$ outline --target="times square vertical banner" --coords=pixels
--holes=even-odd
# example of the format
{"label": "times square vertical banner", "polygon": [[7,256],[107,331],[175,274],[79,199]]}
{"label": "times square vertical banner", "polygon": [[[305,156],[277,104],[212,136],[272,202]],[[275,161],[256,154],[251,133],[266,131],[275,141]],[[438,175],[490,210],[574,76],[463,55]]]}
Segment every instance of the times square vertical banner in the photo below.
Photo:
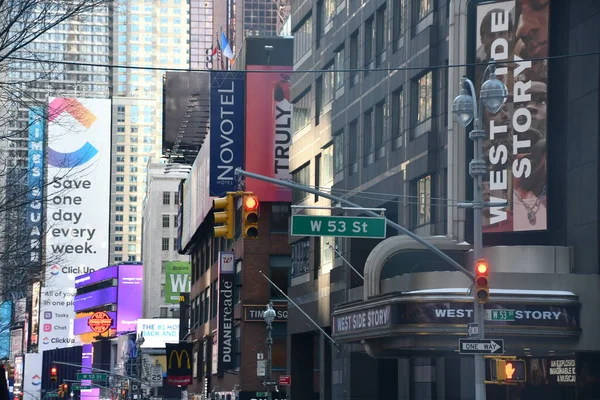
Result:
{"label": "times square vertical banner", "polygon": [[546,58],[549,54],[549,22],[550,0],[514,0],[505,1],[485,2],[477,6],[476,53],[475,86],[478,94],[482,84],[487,63],[492,57],[497,63],[496,75],[507,85],[508,99],[497,114],[493,114],[484,109],[482,121],[487,137],[484,141],[484,158],[489,171],[484,180],[484,200],[493,202],[508,201],[508,206],[484,208],[484,233],[547,230],[547,102],[548,62]]}
{"label": "times square vertical banner", "polygon": [[45,122],[46,120],[44,107],[37,106],[29,108],[28,157],[28,189],[27,194],[28,220],[28,226],[30,249],[30,253],[29,262],[35,265],[39,265],[41,260],[42,252],[43,211],[42,207],[44,192],[44,152]]}
{"label": "times square vertical banner", "polygon": [[46,202],[45,206],[46,236],[45,244],[46,274],[45,285],[42,289],[39,335],[39,351],[56,348],[68,347],[77,344],[73,331],[75,316],[74,305],[75,277],[105,267],[108,261],[108,238],[110,189],[111,101],[103,99],[55,98],[50,97],[47,114],[48,133],[46,147],[47,170]]}

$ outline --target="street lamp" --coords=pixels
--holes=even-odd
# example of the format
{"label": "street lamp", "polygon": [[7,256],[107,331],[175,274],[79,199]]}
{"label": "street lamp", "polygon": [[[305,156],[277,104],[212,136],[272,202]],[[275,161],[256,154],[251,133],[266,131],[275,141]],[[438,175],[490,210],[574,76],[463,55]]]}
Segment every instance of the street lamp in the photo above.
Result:
{"label": "street lamp", "polygon": [[142,388],[141,382],[142,380],[142,353],[141,348],[145,341],[143,334],[141,331],[136,340],[136,348],[137,364],[138,392],[137,390],[138,399],[141,400]]}
{"label": "street lamp", "polygon": [[[266,341],[268,349],[267,355],[268,357],[268,380],[272,380],[272,328],[272,324],[276,316],[276,313],[272,306],[272,302],[269,302],[265,311],[263,317],[267,325],[267,339]],[[269,385],[268,390],[268,400],[271,400],[271,388]]]}
{"label": "street lamp", "polygon": [[[483,105],[491,114],[496,114],[505,102],[508,94],[505,84],[496,77],[496,62],[491,59],[482,77],[483,83],[480,92],[480,101],[478,105],[473,82],[464,76],[461,81],[462,91],[454,100],[452,110],[455,117],[464,128],[473,121],[473,129],[468,136],[474,141],[474,158],[469,165],[469,172],[473,180],[473,202],[463,205],[473,209],[474,213],[473,222],[473,254],[474,270],[477,263],[482,257],[483,250],[482,235],[483,230],[482,221],[482,211],[485,206],[496,205],[491,203],[483,203],[483,177],[487,172],[487,168],[483,159],[483,140],[486,136],[486,132],[482,129]],[[475,355],[475,369],[474,373],[475,387],[475,400],[485,400],[486,396],[485,385],[485,367],[483,355]],[[476,293],[474,293],[474,320],[478,326],[478,339],[484,339],[484,304],[479,302]]]}

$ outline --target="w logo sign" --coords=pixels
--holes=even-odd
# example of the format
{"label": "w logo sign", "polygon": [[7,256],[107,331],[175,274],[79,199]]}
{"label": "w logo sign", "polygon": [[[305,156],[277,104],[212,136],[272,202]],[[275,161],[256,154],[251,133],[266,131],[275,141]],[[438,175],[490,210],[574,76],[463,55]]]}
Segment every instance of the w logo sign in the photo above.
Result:
{"label": "w logo sign", "polygon": [[[54,121],[65,112],[72,116],[77,122],[87,129],[91,127],[98,118],[93,114],[76,99],[58,98],[54,98],[49,105],[48,115],[49,123]],[[92,159],[99,151],[87,141],[85,144],[75,151],[62,153],[54,150],[48,146],[48,164],[54,167],[63,168],[71,168],[83,165]]]}

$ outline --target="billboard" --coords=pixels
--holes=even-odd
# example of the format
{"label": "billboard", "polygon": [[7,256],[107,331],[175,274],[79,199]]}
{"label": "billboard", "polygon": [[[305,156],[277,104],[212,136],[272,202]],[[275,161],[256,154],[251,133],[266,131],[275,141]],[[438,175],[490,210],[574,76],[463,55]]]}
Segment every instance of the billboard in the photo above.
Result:
{"label": "billboard", "polygon": [[111,100],[95,99],[83,99],[49,98],[48,113],[47,176],[49,183],[47,187],[46,220],[47,225],[46,246],[46,286],[58,288],[73,287],[75,277],[106,266],[108,258],[108,239],[109,215],[111,136]]}
{"label": "billboard", "polygon": [[143,285],[143,265],[119,265],[119,272],[117,294],[117,325],[116,327],[118,332],[128,332],[136,330],[137,325],[137,321],[142,315]]}
{"label": "billboard", "polygon": [[[547,60],[538,60],[549,55],[549,13],[550,1],[541,1],[539,7],[532,8],[526,0],[488,2],[477,6],[476,53],[476,63],[485,63],[492,58],[499,64],[495,74],[507,85],[509,96],[507,101],[496,115],[485,110],[481,120],[488,135],[484,143],[484,157],[489,173],[484,179],[484,200],[495,202],[508,200],[508,206],[484,208],[484,232],[538,231],[547,229],[547,141],[547,97],[548,69]],[[478,92],[482,84],[485,65],[478,65],[475,70],[475,85]],[[530,25],[535,20],[535,26]],[[522,60],[537,59],[533,61]]]}
{"label": "billboard", "polygon": [[12,301],[3,301],[0,305],[0,359],[8,358],[10,353],[10,329],[12,318]]}
{"label": "billboard", "polygon": [[111,266],[105,268],[82,275],[76,277],[74,282],[75,284],[75,288],[77,289],[101,282],[110,279],[117,278],[118,274],[118,266]]}
{"label": "billboard", "polygon": [[76,341],[73,331],[73,327],[75,316],[73,307],[76,290],[72,288],[55,289],[54,287],[42,287],[40,306],[39,343],[38,352],[53,349],[74,346]]}
{"label": "billboard", "polygon": [[76,295],[74,299],[74,308],[75,312],[79,312],[85,310],[109,304],[113,304],[117,302],[117,287],[110,287],[83,294]]}
{"label": "billboard", "polygon": [[166,344],[167,370],[167,384],[173,386],[187,386],[193,384],[192,375],[192,365],[193,343],[189,343],[183,342],[184,343]]}
{"label": "billboard", "polygon": [[10,351],[9,360],[14,360],[16,356],[23,353],[23,331],[24,330],[21,328],[10,330]]}
{"label": "billboard", "polygon": [[243,168],[244,152],[244,104],[245,100],[244,81],[244,73],[240,72],[212,71],[211,76],[210,99],[210,134],[211,138],[210,147],[210,186],[209,190],[212,195],[220,196],[229,191],[235,191],[237,187],[237,182],[234,172],[236,168]]}
{"label": "billboard", "polygon": [[42,353],[26,353],[25,358],[23,378],[23,400],[36,400],[40,398],[41,392],[42,362]]}
{"label": "billboard", "polygon": [[[91,312],[82,314],[84,316],[78,315],[74,320],[74,335],[80,335],[93,332],[91,328],[89,327],[88,322],[93,313]],[[106,313],[113,321],[117,321],[117,313],[110,311]],[[114,322],[111,328],[112,330],[114,327]]]}
{"label": "billboard", "polygon": [[29,113],[28,162],[28,189],[27,194],[28,222],[28,226],[30,249],[30,261],[34,263],[39,263],[42,255],[42,245],[41,245],[43,226],[42,208],[44,191],[44,156],[45,118],[44,107],[30,107]]}
{"label": "billboard", "polygon": [[166,343],[179,343],[179,319],[172,319],[168,318],[166,319],[137,319],[137,327],[136,331],[143,334],[145,341],[141,348],[165,348]]}
{"label": "billboard", "polygon": [[[260,143],[260,152],[253,146],[247,146],[245,153],[245,169],[249,171],[273,178],[290,180],[291,176],[289,168],[289,149],[291,144],[292,130],[292,118],[293,106],[290,101],[289,81],[292,70],[292,66],[247,65],[248,71],[290,71],[289,74],[277,72],[256,72],[248,73],[246,79],[246,90],[248,94],[246,104],[246,143]],[[277,186],[270,183],[246,177],[246,190],[251,191],[259,195],[261,201],[274,202],[291,202],[291,189]]]}
{"label": "billboard", "polygon": [[32,287],[31,314],[31,345],[37,345],[38,343],[39,315],[40,313],[40,302],[41,286],[40,282],[35,282]]}
{"label": "billboard", "polygon": [[235,276],[235,261],[233,252],[219,252],[218,267],[218,311],[217,315],[218,321],[218,351],[217,370],[212,372],[221,374],[226,370],[230,370],[234,368],[234,361],[235,356],[233,346],[234,330],[234,315],[233,292]]}
{"label": "billboard", "polygon": [[166,271],[165,276],[166,280],[165,285],[165,303],[170,304],[180,304],[180,293],[189,293],[191,289],[191,262],[175,261],[165,262]]}

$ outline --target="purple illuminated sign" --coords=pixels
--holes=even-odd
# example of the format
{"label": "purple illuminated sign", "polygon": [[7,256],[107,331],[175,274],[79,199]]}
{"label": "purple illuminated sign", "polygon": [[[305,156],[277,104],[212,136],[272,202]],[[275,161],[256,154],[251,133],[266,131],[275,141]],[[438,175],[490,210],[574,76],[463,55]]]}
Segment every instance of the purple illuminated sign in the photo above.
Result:
{"label": "purple illuminated sign", "polygon": [[116,327],[118,332],[122,332],[135,331],[137,327],[137,321],[142,315],[143,281],[143,265],[119,265],[118,282],[117,325]]}
{"label": "purple illuminated sign", "polygon": [[[93,363],[93,344],[82,344],[82,373],[88,373],[92,372],[91,368]],[[99,388],[93,388],[89,389],[84,389],[80,391],[80,398],[87,400],[94,400],[99,399]],[[82,380],[81,383],[82,386],[91,386],[91,381],[87,380]]]}
{"label": "purple illuminated sign", "polygon": [[75,288],[78,289],[84,287],[106,280],[116,278],[118,270],[116,266],[112,266],[97,270],[87,274],[77,276],[75,279]]}
{"label": "purple illuminated sign", "polygon": [[82,294],[75,296],[74,303],[74,311],[77,312],[88,309],[108,304],[112,304],[116,303],[117,299],[117,287],[110,287],[108,288],[102,289],[88,293]]}
{"label": "purple illuminated sign", "polygon": [[[80,335],[92,332],[92,329],[88,325],[88,321],[91,315],[83,317],[74,319],[74,335]],[[115,322],[116,320],[116,312],[106,312]],[[114,323],[110,328],[115,328]]]}

